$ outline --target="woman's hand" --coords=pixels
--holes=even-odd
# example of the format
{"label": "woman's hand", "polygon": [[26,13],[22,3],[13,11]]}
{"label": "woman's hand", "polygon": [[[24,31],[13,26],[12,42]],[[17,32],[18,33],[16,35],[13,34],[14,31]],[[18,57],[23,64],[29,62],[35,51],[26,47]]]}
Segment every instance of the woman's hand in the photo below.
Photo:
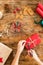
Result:
{"label": "woman's hand", "polygon": [[30,53],[35,60],[41,65],[43,65],[43,63],[38,56],[35,51],[35,50],[30,49],[32,50],[28,51],[28,55]]}
{"label": "woman's hand", "polygon": [[22,41],[19,41],[18,45],[17,52],[13,61],[11,65],[18,65],[20,55],[22,52],[24,48],[25,44],[26,41],[24,40],[20,40]]}
{"label": "woman's hand", "polygon": [[20,55],[21,54],[24,48],[26,40],[25,42],[25,40],[21,40],[20,42],[19,40],[17,51]]}

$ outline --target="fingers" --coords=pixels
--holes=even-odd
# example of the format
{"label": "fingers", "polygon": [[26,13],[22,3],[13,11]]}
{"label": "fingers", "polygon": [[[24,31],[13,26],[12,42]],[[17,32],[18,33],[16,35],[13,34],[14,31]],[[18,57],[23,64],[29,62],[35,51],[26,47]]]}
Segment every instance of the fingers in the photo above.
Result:
{"label": "fingers", "polygon": [[32,58],[33,56],[33,54],[31,50],[28,50],[28,56],[29,54]]}
{"label": "fingers", "polygon": [[23,45],[24,47],[25,45],[26,40],[25,42],[25,40],[21,40],[20,42],[19,40],[19,44]]}
{"label": "fingers", "polygon": [[36,56],[36,52],[32,49],[28,51],[28,56],[30,54],[32,56]]}
{"label": "fingers", "polygon": [[22,45],[25,46],[25,43],[27,42],[23,42]]}
{"label": "fingers", "polygon": [[32,48],[30,51],[31,53],[35,53],[35,52]]}
{"label": "fingers", "polygon": [[30,50],[27,51],[27,52],[29,56]]}
{"label": "fingers", "polygon": [[22,42],[22,46],[24,47],[26,42],[24,39]]}
{"label": "fingers", "polygon": [[36,52],[32,49],[31,50],[32,52]]}
{"label": "fingers", "polygon": [[26,42],[25,40],[21,40],[21,44],[22,44]]}

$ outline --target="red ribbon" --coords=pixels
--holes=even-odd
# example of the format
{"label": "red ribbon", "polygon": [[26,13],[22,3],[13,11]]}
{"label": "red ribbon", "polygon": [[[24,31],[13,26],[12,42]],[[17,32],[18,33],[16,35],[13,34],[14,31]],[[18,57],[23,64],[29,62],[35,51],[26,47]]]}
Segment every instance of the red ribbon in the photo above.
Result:
{"label": "red ribbon", "polygon": [[14,23],[11,25],[13,29],[19,31],[20,32],[21,27],[21,23],[15,24],[17,23]]}

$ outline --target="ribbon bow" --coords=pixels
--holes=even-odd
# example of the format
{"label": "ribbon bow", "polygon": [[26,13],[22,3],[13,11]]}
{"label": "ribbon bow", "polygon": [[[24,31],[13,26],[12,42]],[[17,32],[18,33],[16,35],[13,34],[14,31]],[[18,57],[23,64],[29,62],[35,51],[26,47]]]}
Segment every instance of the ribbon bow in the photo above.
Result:
{"label": "ribbon bow", "polygon": [[21,27],[21,23],[17,22],[15,23],[14,23],[11,25],[12,29],[13,30],[19,32],[20,32]]}

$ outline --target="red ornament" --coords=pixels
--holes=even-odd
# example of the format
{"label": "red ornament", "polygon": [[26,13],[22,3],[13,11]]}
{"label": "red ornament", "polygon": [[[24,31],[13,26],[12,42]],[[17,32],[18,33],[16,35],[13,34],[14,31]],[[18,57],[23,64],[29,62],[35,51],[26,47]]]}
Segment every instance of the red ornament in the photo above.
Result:
{"label": "red ornament", "polygon": [[0,58],[0,63],[4,62],[3,61],[3,58]]}
{"label": "red ornament", "polygon": [[36,11],[43,19],[43,5],[40,3],[38,3],[38,5],[36,9]]}
{"label": "red ornament", "polygon": [[20,8],[16,8],[13,12],[15,15],[17,11],[20,11]]}
{"label": "red ornament", "polygon": [[33,48],[40,44],[41,40],[38,34],[37,33],[30,36],[30,37],[26,39],[26,45],[25,46],[28,50]]}
{"label": "red ornament", "polygon": [[14,10],[13,13],[16,14],[16,10]]}
{"label": "red ornament", "polygon": [[20,8],[16,8],[16,11],[20,11]]}

